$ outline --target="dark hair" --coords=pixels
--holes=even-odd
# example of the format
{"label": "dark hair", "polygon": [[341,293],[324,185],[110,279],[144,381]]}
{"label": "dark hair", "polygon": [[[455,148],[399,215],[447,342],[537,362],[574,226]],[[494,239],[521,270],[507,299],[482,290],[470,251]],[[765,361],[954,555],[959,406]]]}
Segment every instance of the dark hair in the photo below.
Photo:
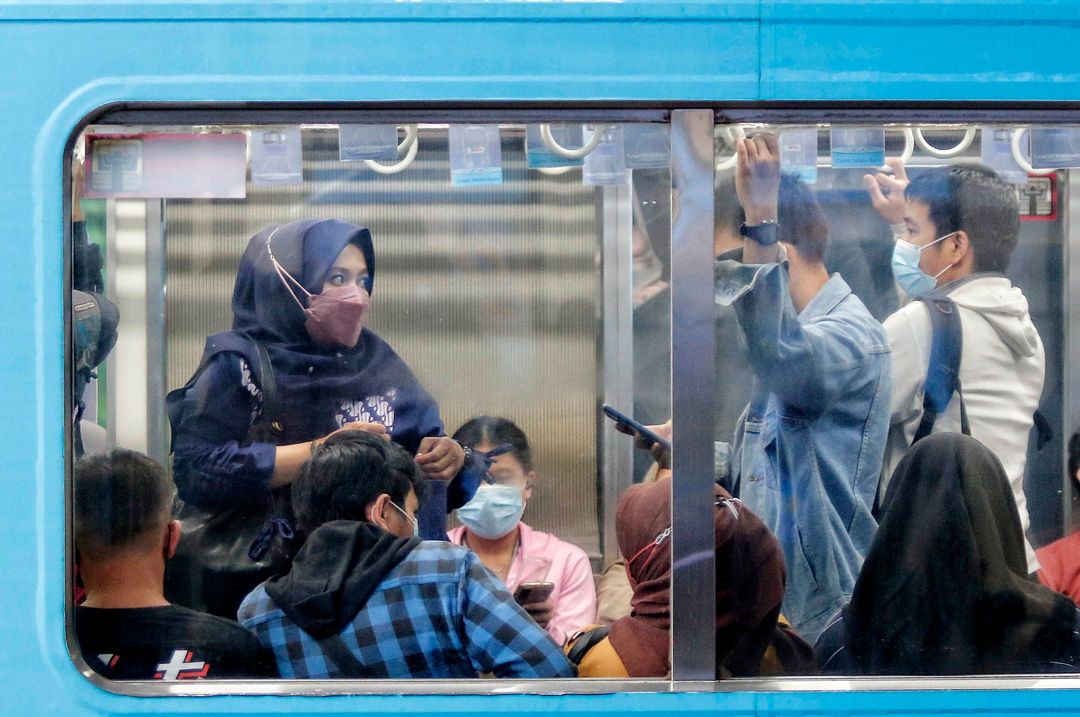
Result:
{"label": "dark hair", "polygon": [[366,508],[382,494],[388,494],[396,504],[403,507],[410,489],[414,489],[420,499],[425,479],[409,454],[402,448],[378,435],[359,430],[351,430],[333,434],[313,449],[310,458],[303,463],[292,487],[292,503],[299,528],[308,535],[322,524],[337,520],[367,521]]}
{"label": "dark hair", "polygon": [[1076,429],[1069,438],[1067,451],[1068,455],[1067,463],[1068,467],[1068,473],[1070,480],[1077,482],[1077,471],[1080,470],[1080,429]]}
{"label": "dark hair", "polygon": [[516,424],[507,418],[484,415],[472,418],[460,427],[453,435],[453,439],[466,446],[473,448],[484,443],[488,443],[496,445],[509,444],[513,446],[511,453],[518,461],[526,473],[533,470],[532,465],[531,450],[526,435]]}
{"label": "dark hair", "polygon": [[779,240],[796,247],[801,257],[808,261],[819,263],[823,262],[828,235],[828,225],[813,192],[809,188],[796,174],[784,173],[780,179],[778,202]]}
{"label": "dark hair", "polygon": [[745,214],[737,196],[734,171],[717,175],[714,187],[714,229],[719,230],[727,229],[737,234],[741,225],[745,222]]}
{"label": "dark hair", "polygon": [[74,518],[75,538],[82,551],[95,547],[108,549],[126,547],[138,538],[160,529],[170,520],[175,487],[160,464],[140,452],[118,448],[110,451],[85,457],[76,463],[73,476],[74,490]]}
{"label": "dark hair", "polygon": [[993,170],[980,163],[953,164],[946,168],[926,171],[915,176],[905,190],[905,198],[926,205],[937,236],[943,236],[961,230],[967,234],[974,253],[974,271],[1005,271],[1018,240],[1019,228],[1018,200],[1012,188]]}

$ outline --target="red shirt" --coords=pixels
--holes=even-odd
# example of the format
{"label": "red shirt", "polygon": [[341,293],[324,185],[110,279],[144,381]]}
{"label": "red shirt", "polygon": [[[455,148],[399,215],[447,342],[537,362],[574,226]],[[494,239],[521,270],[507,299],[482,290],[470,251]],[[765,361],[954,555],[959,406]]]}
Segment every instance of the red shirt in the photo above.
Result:
{"label": "red shirt", "polygon": [[1035,551],[1041,566],[1038,575],[1041,583],[1054,590],[1068,596],[1080,605],[1080,531],[1075,531],[1070,535]]}

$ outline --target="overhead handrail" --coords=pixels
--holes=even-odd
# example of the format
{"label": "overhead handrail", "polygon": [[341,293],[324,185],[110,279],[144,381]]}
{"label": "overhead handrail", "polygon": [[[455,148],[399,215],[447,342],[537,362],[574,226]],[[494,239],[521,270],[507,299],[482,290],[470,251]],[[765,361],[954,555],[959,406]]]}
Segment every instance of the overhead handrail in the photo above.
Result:
{"label": "overhead handrail", "polygon": [[922,132],[922,128],[918,127],[913,129],[915,141],[922,150],[934,156],[945,158],[956,156],[962,153],[970,146],[976,135],[976,130],[973,126],[966,130],[964,136],[959,143],[950,148],[941,148],[935,147],[926,141]]}
{"label": "overhead handrail", "polygon": [[1046,175],[1054,172],[1057,168],[1034,168],[1030,162],[1023,157],[1021,146],[1021,139],[1024,134],[1028,132],[1028,128],[1019,128],[1012,131],[1011,148],[1013,157],[1020,169],[1029,174],[1038,175]]}
{"label": "overhead handrail", "polygon": [[568,159],[581,159],[594,150],[601,143],[606,126],[598,125],[594,126],[592,136],[582,147],[575,149],[565,148],[555,140],[551,132],[550,125],[540,124],[540,134],[542,142],[549,151]]}
{"label": "overhead handrail", "polygon": [[374,160],[364,160],[365,165],[377,173],[386,175],[399,173],[409,166],[416,157],[418,150],[418,131],[416,125],[405,125],[406,135],[397,149],[398,155],[405,151],[405,156],[399,161],[393,164],[386,165]]}

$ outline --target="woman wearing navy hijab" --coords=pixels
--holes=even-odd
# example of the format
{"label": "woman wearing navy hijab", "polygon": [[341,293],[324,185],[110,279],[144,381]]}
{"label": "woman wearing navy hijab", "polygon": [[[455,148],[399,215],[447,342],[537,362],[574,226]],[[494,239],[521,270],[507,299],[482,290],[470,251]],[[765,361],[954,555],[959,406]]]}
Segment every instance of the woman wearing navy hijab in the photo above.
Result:
{"label": "woman wearing navy hijab", "polygon": [[[369,229],[337,220],[304,220],[265,229],[252,237],[240,262],[232,300],[233,330],[208,337],[200,369],[184,389],[170,395],[169,410],[173,431],[174,478],[183,500],[207,508],[265,499],[269,491],[290,485],[314,444],[337,430],[367,430],[384,434],[416,456],[416,462],[431,481],[429,495],[418,515],[423,538],[445,539],[445,513],[472,497],[459,475],[466,460],[463,448],[446,436],[436,403],[390,346],[363,325],[370,309],[376,259]],[[256,369],[263,365],[252,339],[264,348],[275,378],[277,412],[270,418],[279,430],[273,442],[251,438],[252,427],[259,423],[264,400]]]}

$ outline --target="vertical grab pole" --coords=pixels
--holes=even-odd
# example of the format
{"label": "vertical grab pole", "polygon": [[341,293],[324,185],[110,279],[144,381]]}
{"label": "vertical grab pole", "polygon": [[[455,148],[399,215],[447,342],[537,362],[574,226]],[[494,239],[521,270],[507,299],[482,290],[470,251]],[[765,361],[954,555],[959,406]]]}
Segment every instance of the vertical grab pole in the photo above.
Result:
{"label": "vertical grab pole", "polygon": [[715,321],[712,240],[714,208],[714,116],[711,110],[675,110],[672,115],[671,145],[672,207],[671,255],[672,259],[672,361],[673,464],[672,501],[672,583],[671,588],[672,644],[672,676],[675,681],[710,680],[715,678],[715,615],[713,414],[715,343]]}

